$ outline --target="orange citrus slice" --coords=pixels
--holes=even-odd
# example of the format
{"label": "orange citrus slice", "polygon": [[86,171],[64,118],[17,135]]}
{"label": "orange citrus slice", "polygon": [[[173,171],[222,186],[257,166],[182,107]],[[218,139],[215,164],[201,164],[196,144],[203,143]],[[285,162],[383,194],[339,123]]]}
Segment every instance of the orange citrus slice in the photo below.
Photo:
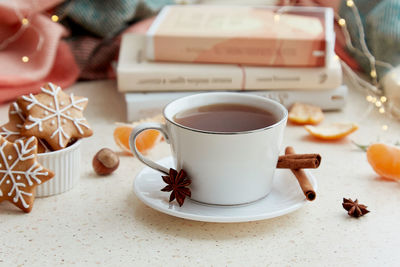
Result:
{"label": "orange citrus slice", "polygon": [[380,143],[376,143],[369,146],[367,150],[367,158],[369,163],[377,174],[381,175],[381,176],[389,179],[398,180],[400,179],[400,148]]}
{"label": "orange citrus slice", "polygon": [[[144,122],[157,122],[161,123],[165,121],[161,114],[151,118],[144,119],[130,124],[120,124],[115,128],[113,136],[116,143],[122,150],[128,154],[132,155],[129,144],[129,138],[132,131],[136,126]],[[156,130],[146,130],[139,134],[136,140],[136,145],[138,149],[141,153],[145,154],[157,144],[162,139],[162,135]]]}
{"label": "orange citrus slice", "polygon": [[328,125],[314,126],[308,125],[304,126],[307,131],[313,136],[320,139],[327,140],[337,140],[345,137],[358,129],[357,125],[353,123],[333,123]]}
{"label": "orange citrus slice", "polygon": [[320,107],[301,103],[294,103],[290,109],[288,116],[289,121],[293,122],[294,123],[303,125],[306,124],[312,124],[314,125],[319,123],[324,119],[324,115]]}

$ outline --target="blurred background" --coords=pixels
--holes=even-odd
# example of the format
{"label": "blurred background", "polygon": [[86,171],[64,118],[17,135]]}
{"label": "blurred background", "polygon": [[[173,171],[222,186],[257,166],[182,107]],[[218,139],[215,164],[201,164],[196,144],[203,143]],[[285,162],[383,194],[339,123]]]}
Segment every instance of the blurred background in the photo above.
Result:
{"label": "blurred background", "polygon": [[5,102],[13,100],[20,95],[38,91],[40,86],[46,82],[51,81],[65,88],[80,80],[115,79],[116,75],[115,69],[122,35],[129,32],[144,34],[151,24],[155,16],[163,6],[171,4],[224,4],[314,6],[333,7],[335,14],[335,30],[336,36],[335,53],[341,58],[343,70],[357,86],[362,88],[372,95],[388,97],[395,107],[400,104],[400,81],[398,67],[400,60],[400,0],[298,0],[292,1],[276,0],[231,1],[215,0],[204,1],[156,0],[72,0],[68,1],[56,0],[11,0],[0,2],[0,101]]}

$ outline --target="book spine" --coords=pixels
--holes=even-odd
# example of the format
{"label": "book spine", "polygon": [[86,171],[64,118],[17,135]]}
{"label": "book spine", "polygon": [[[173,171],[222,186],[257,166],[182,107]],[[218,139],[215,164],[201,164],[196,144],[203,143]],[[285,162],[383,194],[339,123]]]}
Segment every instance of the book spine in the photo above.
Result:
{"label": "book spine", "polygon": [[268,98],[272,99],[279,102],[288,108],[293,104],[297,102],[319,106],[322,109],[326,111],[331,110],[337,110],[342,108],[345,106],[348,92],[347,86],[343,85],[333,90],[322,91],[295,91],[291,90],[271,91],[255,91],[247,92]]}
{"label": "book spine", "polygon": [[[187,37],[168,35],[147,35],[147,39],[153,52],[149,54],[151,60],[162,62],[210,63],[215,64],[238,64],[260,66],[299,67],[320,67],[325,65],[326,47],[329,46],[325,40],[284,40],[266,39],[261,41],[256,39],[243,38],[237,37],[231,40],[204,36],[195,36]],[[203,46],[201,45],[210,43],[220,43],[214,47]]]}
{"label": "book spine", "polygon": [[161,66],[148,68],[143,65],[143,69],[139,67],[134,70],[128,70],[118,69],[118,90],[121,92],[134,92],[157,91],[183,91],[190,90],[194,91],[203,90],[243,90],[243,75],[241,69],[237,67],[226,68],[224,71],[217,69],[211,72],[209,69],[201,67],[197,68],[178,68],[174,70],[166,69]]}
{"label": "book spine", "polygon": [[[253,94],[269,98],[278,101],[288,108],[295,102],[300,102],[319,106],[324,110],[334,110],[343,108],[346,102],[348,90],[347,86],[343,85],[335,89],[318,91],[292,90],[252,91],[244,91],[243,94]],[[153,93],[126,93],[125,98],[127,111],[126,121],[134,121],[161,113],[165,105],[174,100],[183,97],[195,94],[202,93],[201,91],[189,92],[175,92]]]}
{"label": "book spine", "polygon": [[118,69],[118,89],[122,92],[171,91],[225,90],[260,90],[283,89],[301,89],[318,90],[335,88],[341,85],[342,81],[342,74],[339,62],[334,62],[337,66],[325,68],[304,69],[294,68],[280,68],[244,67],[230,65],[222,66],[212,66],[206,67],[201,65],[197,67],[192,65],[185,68],[182,64],[177,65],[176,68],[165,68],[162,66],[148,66],[138,67],[134,69]]}
{"label": "book spine", "polygon": [[316,90],[336,88],[342,84],[342,73],[340,63],[337,58],[333,58],[328,68],[310,68],[306,69],[294,68],[274,68],[266,69],[254,67],[244,67],[245,73],[245,89],[248,90],[282,89],[318,89]]}

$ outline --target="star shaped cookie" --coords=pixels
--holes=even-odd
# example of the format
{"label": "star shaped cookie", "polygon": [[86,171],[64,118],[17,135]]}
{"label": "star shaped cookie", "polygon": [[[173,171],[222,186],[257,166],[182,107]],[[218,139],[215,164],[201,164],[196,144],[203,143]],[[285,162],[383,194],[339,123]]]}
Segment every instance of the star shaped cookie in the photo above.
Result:
{"label": "star shaped cookie", "polygon": [[9,142],[4,138],[0,136],[0,202],[5,201],[9,201],[22,210],[27,213],[31,211],[35,197],[35,187],[54,177],[54,173],[46,169],[38,163],[36,159],[37,151],[37,141],[35,137],[26,138],[25,140],[18,140],[14,143]]}
{"label": "star shaped cookie", "polygon": [[72,94],[69,95],[63,92],[60,87],[49,82],[46,86],[41,88],[42,93],[36,95],[22,96],[16,101],[26,115],[26,120],[21,131],[22,135],[29,136],[35,136],[39,138],[43,138],[55,151],[66,147],[71,140],[91,136],[93,133],[87,121],[83,116],[83,111],[86,107],[88,102],[88,98],[75,96]]}
{"label": "star shaped cookie", "polygon": [[[25,121],[25,116],[20,108],[16,102],[14,102],[10,105],[9,112],[9,122],[1,126],[0,127],[0,136],[3,136],[6,140],[10,142],[14,142],[19,139],[23,140],[27,137],[21,135],[21,130]],[[38,153],[42,153],[50,151],[46,144],[42,140],[38,139]]]}

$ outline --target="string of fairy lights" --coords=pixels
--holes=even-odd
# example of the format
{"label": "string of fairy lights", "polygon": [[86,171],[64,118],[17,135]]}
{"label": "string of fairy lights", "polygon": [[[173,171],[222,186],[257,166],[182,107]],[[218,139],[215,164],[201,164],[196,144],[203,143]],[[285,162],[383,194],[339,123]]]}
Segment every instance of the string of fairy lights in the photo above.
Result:
{"label": "string of fairy lights", "polygon": [[[370,51],[366,43],[364,30],[359,11],[353,0],[346,0],[346,6],[350,8],[354,17],[358,31],[361,50],[354,46],[351,39],[347,26],[346,20],[336,13],[335,14],[335,21],[337,22],[341,29],[345,38],[346,47],[352,52],[366,57],[369,62],[370,68],[369,76],[371,79],[372,83],[368,82],[355,73],[347,64],[341,61],[343,69],[348,75],[350,79],[362,88],[367,91],[366,101],[375,107],[380,114],[386,114],[387,109],[388,98],[383,94],[378,81],[377,66],[381,66],[390,69],[394,68],[391,64],[376,59]],[[14,10],[20,22],[20,26],[18,30],[8,38],[4,40],[0,43],[0,51],[3,50],[19,38],[29,29],[31,29],[35,31],[38,37],[35,51],[28,55],[21,55],[21,61],[24,63],[29,63],[34,54],[40,51],[43,45],[44,39],[39,29],[31,23],[32,16],[30,13],[26,16],[23,15],[14,2]],[[276,13],[274,17],[274,22],[279,22],[281,15],[287,10],[286,7],[281,7]],[[59,22],[64,17],[61,15],[53,14],[48,16],[55,23]],[[67,12],[71,1],[70,0],[64,10],[63,14]],[[388,126],[386,124],[382,125],[382,130],[387,130]]]}
{"label": "string of fairy lights", "polygon": [[[25,17],[21,12],[17,5],[17,1],[10,1],[13,5],[13,9],[20,23],[18,30],[11,35],[11,36],[0,42],[0,51],[5,49],[11,44],[18,39],[29,29],[33,30],[37,36],[37,40],[35,50],[31,54],[27,54],[21,55],[21,61],[24,63],[28,63],[35,54],[41,51],[44,42],[44,38],[40,30],[35,25],[31,23],[32,19],[32,14],[28,13]],[[63,18],[67,11],[70,5],[70,0],[67,5],[64,9],[64,13],[60,15],[54,14],[48,15],[52,22],[57,23]],[[36,5],[36,1],[31,1],[32,6]]]}
{"label": "string of fairy lights", "polygon": [[[335,11],[335,22],[339,25],[345,39],[345,45],[350,51],[358,55],[364,56],[369,62],[370,70],[369,77],[372,82],[368,82],[355,73],[342,59],[341,63],[343,70],[351,80],[351,82],[363,89],[367,94],[365,100],[371,105],[381,114],[387,114],[391,115],[391,113],[387,112],[389,99],[385,96],[378,79],[377,70],[377,66],[381,66],[390,70],[394,68],[392,65],[386,62],[376,59],[367,46],[364,29],[359,11],[354,1],[352,0],[345,0],[347,8],[350,8],[355,20],[358,31],[358,39],[361,50],[354,46],[348,30],[346,20],[337,13]],[[389,128],[387,124],[382,124],[382,130],[386,131]],[[275,21],[279,21],[280,14],[275,15]],[[297,1],[289,1],[289,5],[295,5]]]}
{"label": "string of fairy lights", "polygon": [[[354,73],[355,72],[342,61],[343,70],[349,74],[350,78],[357,82],[359,86],[367,91],[366,101],[375,107],[380,114],[386,114],[388,99],[384,94],[378,81],[377,72],[377,66],[381,66],[390,70],[394,68],[391,64],[376,59],[370,51],[366,43],[365,34],[359,11],[353,0],[346,0],[346,6],[351,10],[355,20],[358,31],[359,39],[361,50],[355,47],[352,42],[347,26],[346,20],[338,15],[336,12],[335,19],[340,27],[345,38],[346,47],[352,52],[366,57],[369,62],[370,68],[369,76],[372,80],[372,84],[367,82]],[[389,129],[387,124],[383,124],[381,129],[385,131]]]}

